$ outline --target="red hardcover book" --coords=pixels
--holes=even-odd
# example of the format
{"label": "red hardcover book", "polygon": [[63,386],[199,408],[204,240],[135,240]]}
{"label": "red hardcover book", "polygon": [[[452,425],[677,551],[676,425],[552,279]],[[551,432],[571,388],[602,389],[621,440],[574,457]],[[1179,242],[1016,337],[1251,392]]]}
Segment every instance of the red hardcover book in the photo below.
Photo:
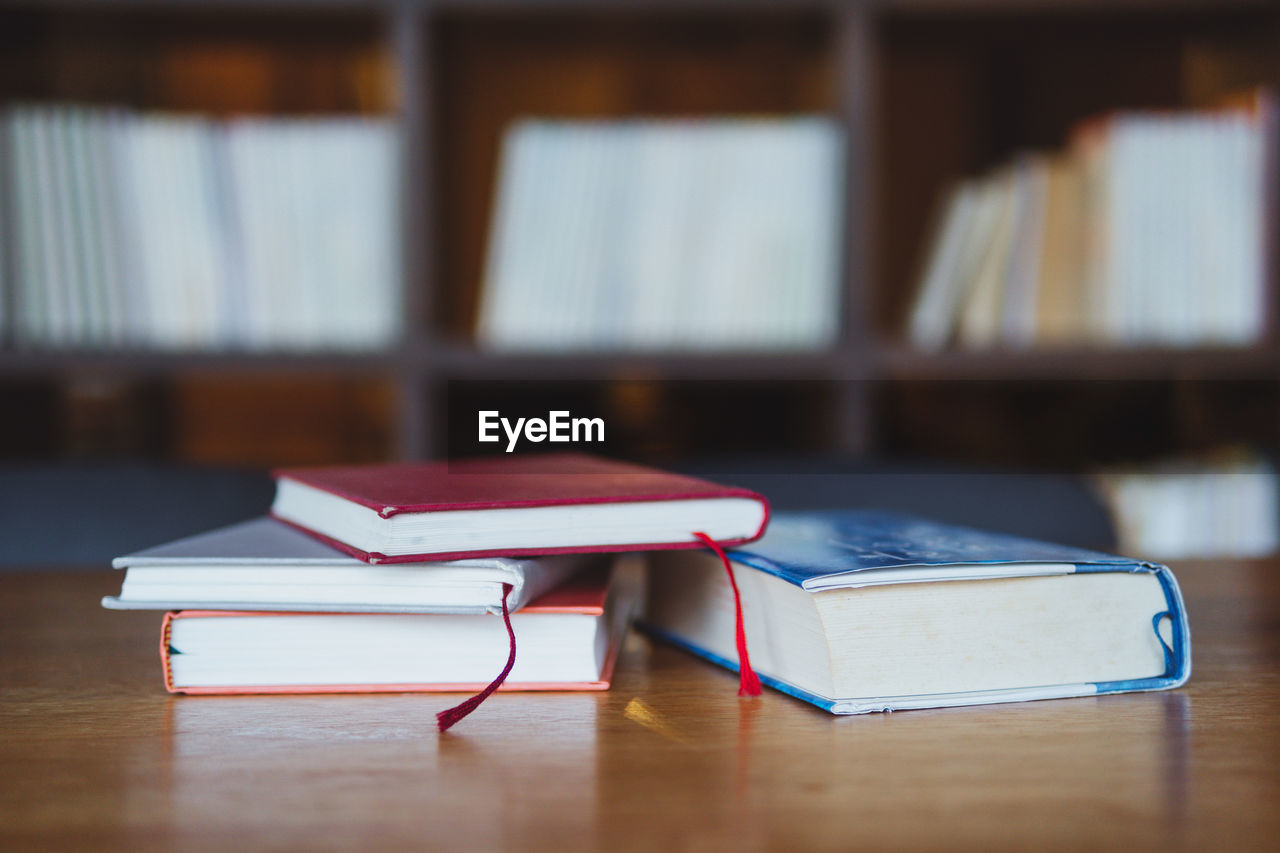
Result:
{"label": "red hardcover book", "polygon": [[767,500],[757,493],[635,465],[586,456],[562,455],[279,470],[273,515],[367,562],[399,562],[500,556],[699,548],[698,532],[725,546],[745,543],[762,536],[770,514]]}

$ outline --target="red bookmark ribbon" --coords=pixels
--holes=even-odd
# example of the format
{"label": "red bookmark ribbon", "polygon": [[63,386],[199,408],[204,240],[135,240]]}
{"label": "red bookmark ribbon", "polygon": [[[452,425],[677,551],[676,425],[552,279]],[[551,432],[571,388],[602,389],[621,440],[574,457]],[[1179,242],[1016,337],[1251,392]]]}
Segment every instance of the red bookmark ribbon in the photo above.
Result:
{"label": "red bookmark ribbon", "polygon": [[463,702],[436,715],[439,732],[444,732],[471,713],[505,682],[514,665],[516,657],[516,640],[511,621],[507,598],[514,587],[510,584],[503,583],[502,615],[509,638],[509,655],[505,666],[497,677],[481,691]]}
{"label": "red bookmark ribbon", "polygon": [[759,696],[762,691],[761,683],[750,662],[747,647],[741,598],[737,582],[728,557],[720,545],[703,532],[695,532],[691,534],[718,555],[728,575],[733,594],[736,613],[735,635],[736,647],[739,660],[740,686],[738,696]]}

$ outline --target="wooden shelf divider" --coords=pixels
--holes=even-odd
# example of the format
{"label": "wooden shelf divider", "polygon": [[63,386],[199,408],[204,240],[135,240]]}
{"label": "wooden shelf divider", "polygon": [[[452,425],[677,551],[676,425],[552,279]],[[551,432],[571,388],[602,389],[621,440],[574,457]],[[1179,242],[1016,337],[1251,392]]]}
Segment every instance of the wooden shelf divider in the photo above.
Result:
{"label": "wooden shelf divider", "polygon": [[403,317],[402,326],[406,344],[415,357],[409,359],[409,369],[400,374],[398,381],[396,452],[400,459],[421,459],[430,455],[436,443],[435,428],[438,418],[429,395],[432,384],[430,373],[433,361],[421,356],[432,348],[432,295],[435,289],[434,270],[435,245],[433,129],[432,91],[429,19],[413,4],[401,3],[394,7],[391,24],[396,66],[402,146],[400,242],[402,247]]}

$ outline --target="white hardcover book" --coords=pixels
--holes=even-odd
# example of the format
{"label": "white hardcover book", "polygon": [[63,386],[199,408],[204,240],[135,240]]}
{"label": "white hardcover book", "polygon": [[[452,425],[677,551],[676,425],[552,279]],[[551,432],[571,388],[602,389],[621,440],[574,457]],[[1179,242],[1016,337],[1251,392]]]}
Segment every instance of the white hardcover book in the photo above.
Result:
{"label": "white hardcover book", "polygon": [[126,304],[124,289],[120,227],[115,221],[120,207],[116,194],[117,184],[114,172],[116,165],[112,125],[121,119],[119,111],[102,109],[86,114],[83,126],[89,188],[91,235],[98,261],[95,269],[99,277],[101,322],[100,330],[101,342],[110,346],[119,346],[127,342],[127,331],[125,318]]}
{"label": "white hardcover book", "polygon": [[219,320],[215,333],[217,347],[242,351],[252,348],[249,312],[248,276],[241,233],[239,201],[235,181],[235,171],[232,159],[230,123],[221,121],[209,127],[208,148],[211,165],[209,190],[215,202],[216,245],[220,247],[222,283],[218,295]]}
{"label": "white hardcover book", "polygon": [[663,213],[661,189],[654,186],[661,178],[660,170],[655,168],[653,136],[645,122],[636,121],[626,124],[626,161],[618,192],[621,209],[611,232],[614,247],[609,274],[615,280],[610,331],[613,347],[632,350],[645,347],[647,316],[661,296],[647,287],[646,244],[652,240],[651,230],[658,226]]}
{"label": "white hardcover book", "polygon": [[[1242,220],[1242,196],[1236,191],[1235,178],[1242,170],[1241,152],[1233,145],[1231,116],[1222,115],[1199,115],[1195,142],[1196,174],[1195,195],[1188,219],[1205,229],[1197,257],[1196,281],[1199,299],[1208,302],[1206,298],[1214,289],[1217,300],[1211,304],[1205,316],[1204,338],[1207,342],[1231,345],[1245,342],[1241,337],[1245,329],[1237,309],[1247,285],[1243,278],[1242,257],[1246,250],[1241,239],[1245,226]],[[1217,288],[1211,288],[1206,273],[1216,267]]]}
{"label": "white hardcover book", "polygon": [[188,175],[194,206],[193,213],[199,224],[201,266],[197,292],[189,309],[193,315],[197,345],[203,348],[226,347],[230,335],[228,290],[233,280],[233,266],[230,256],[232,244],[227,235],[227,213],[222,185],[225,181],[216,138],[221,132],[221,126],[205,120],[189,122],[186,128],[187,142],[193,167]]}
{"label": "white hardcover book", "polygon": [[12,318],[15,299],[14,276],[17,270],[14,259],[17,238],[15,230],[11,224],[15,211],[16,204],[11,172],[12,155],[7,116],[0,112],[0,347],[9,347],[13,342]]}
{"label": "white hardcover book", "polygon": [[763,119],[751,122],[725,121],[724,128],[726,155],[720,206],[724,209],[718,275],[714,281],[716,313],[708,319],[724,323],[718,347],[733,350],[776,350],[796,348],[811,310],[812,283],[807,277],[804,256],[805,229],[812,224],[805,200],[810,159],[802,128],[789,121]]}
{"label": "white hardcover book", "polygon": [[599,127],[599,133],[606,147],[594,217],[596,237],[592,244],[594,256],[592,266],[596,271],[594,286],[590,290],[592,325],[597,348],[625,349],[629,318],[625,316],[629,303],[629,291],[632,286],[631,271],[628,267],[634,236],[635,182],[639,148],[638,123],[629,121]]}
{"label": "white hardcover book", "polygon": [[142,224],[143,189],[134,163],[140,118],[132,113],[117,112],[112,114],[106,126],[107,157],[110,163],[110,230],[107,237],[115,242],[120,272],[120,337],[127,346],[136,347],[150,345],[150,293],[148,260]]}
{"label": "white hardcover book", "polygon": [[579,149],[571,164],[576,173],[575,185],[579,187],[578,205],[570,232],[572,241],[564,261],[569,288],[566,313],[569,323],[565,340],[558,342],[547,340],[549,347],[590,350],[616,348],[616,343],[608,334],[605,313],[612,298],[610,291],[617,287],[618,280],[610,275],[611,254],[617,249],[613,237],[617,214],[617,191],[621,184],[619,173],[626,160],[625,139],[618,127],[600,123],[587,123],[576,128],[574,134]]}
{"label": "white hardcover book", "polygon": [[735,350],[795,348],[805,336],[804,327],[812,311],[813,287],[806,268],[805,245],[812,222],[810,173],[813,153],[803,127],[797,122],[777,120],[725,121],[722,126],[727,150],[715,207],[720,208],[719,269],[715,298],[717,307],[709,319],[729,321],[718,344]]}
{"label": "white hardcover book", "polygon": [[[1171,572],[1157,564],[885,513],[844,511],[777,515],[764,538],[727,552],[741,602],[741,622],[751,663],[763,684],[839,715],[998,703],[1169,689],[1185,684],[1191,672],[1191,648],[1185,604]],[[735,641],[735,596],[718,557],[704,552],[654,554],[644,623],[650,632],[721,666],[736,670],[740,663]]]}
{"label": "white hardcover book", "polygon": [[75,271],[76,341],[79,346],[100,347],[106,342],[106,301],[102,279],[103,259],[97,240],[97,228],[93,218],[96,205],[93,197],[94,183],[90,173],[92,160],[88,146],[86,125],[93,120],[90,109],[70,106],[58,109],[56,115],[62,137],[69,225],[67,235],[69,262]]}
{"label": "white hardcover book", "polygon": [[1195,300],[1192,272],[1200,238],[1188,234],[1186,220],[1190,182],[1187,176],[1190,137],[1180,119],[1131,114],[1115,120],[1108,136],[1107,215],[1110,226],[1107,282],[1111,290],[1107,314],[1115,341],[1128,344],[1178,343],[1160,305],[1162,300]]}
{"label": "white hardcover book", "polygon": [[289,320],[286,301],[281,294],[288,268],[285,258],[287,250],[281,212],[275,208],[280,178],[271,157],[270,129],[264,119],[240,119],[229,127],[229,154],[237,215],[238,234],[244,261],[250,344],[256,350],[277,349],[287,337]]}
{"label": "white hardcover book", "polygon": [[314,310],[300,261],[302,239],[300,231],[305,214],[297,205],[299,160],[304,156],[301,135],[293,124],[272,120],[264,120],[264,151],[272,179],[269,185],[271,214],[278,224],[278,278],[268,284],[275,296],[273,307],[276,319],[278,337],[274,344],[283,350],[303,349],[312,333]]}
{"label": "white hardcover book", "polygon": [[[325,239],[330,234],[325,220],[336,212],[335,202],[326,196],[327,182],[334,179],[321,173],[327,139],[337,130],[332,121],[311,119],[289,122],[295,153],[291,158],[293,189],[291,200],[297,222],[295,261],[305,314],[305,328],[297,346],[304,349],[317,349],[336,343],[331,328],[326,325],[326,308],[341,299],[344,290],[358,288],[357,281],[340,282],[329,275],[337,259],[336,246],[327,245]],[[367,165],[357,162],[349,165],[347,172],[362,173]],[[361,199],[358,195],[350,197],[350,207],[359,208]],[[355,312],[352,319],[359,324],[361,312]]]}
{"label": "white hardcover book", "polygon": [[259,216],[267,230],[256,239],[264,260],[263,277],[260,284],[266,297],[267,345],[272,350],[293,350],[299,336],[302,314],[298,307],[297,279],[295,266],[294,231],[288,197],[292,183],[290,172],[291,161],[283,128],[270,119],[260,119],[257,126],[256,143],[250,150],[257,163],[255,169],[259,186],[257,197],[260,205]]}
{"label": "white hardcover book", "polygon": [[[1128,344],[1146,344],[1156,341],[1150,313],[1146,308],[1146,293],[1152,273],[1152,244],[1159,235],[1152,231],[1160,222],[1160,230],[1167,230],[1173,213],[1167,185],[1157,177],[1163,172],[1157,162],[1169,153],[1160,147],[1157,129],[1135,116],[1113,142],[1118,148],[1118,167],[1123,182],[1117,196],[1123,215],[1117,222],[1128,230],[1117,232],[1114,246],[1117,253],[1124,261],[1120,270],[1122,341]],[[1158,185],[1159,193],[1150,191],[1153,184]],[[1153,213],[1158,198],[1159,214]]]}
{"label": "white hardcover book", "polygon": [[267,288],[268,275],[264,258],[263,229],[267,227],[260,199],[262,189],[256,153],[259,119],[238,119],[226,125],[226,152],[230,192],[234,214],[233,222],[239,247],[243,279],[244,330],[242,339],[250,350],[264,350],[270,346],[272,333]]}
{"label": "white hardcover book", "polygon": [[570,240],[572,213],[576,203],[571,171],[571,156],[565,157],[566,140],[562,128],[552,123],[535,130],[539,143],[540,164],[536,183],[531,189],[533,210],[528,213],[530,219],[537,218],[539,209],[546,218],[546,227],[530,227],[526,239],[530,243],[521,257],[526,258],[527,270],[516,281],[523,295],[516,303],[524,308],[512,321],[507,339],[501,346],[512,349],[546,349],[549,340],[564,336],[567,325],[569,283],[562,265]]}
{"label": "white hardcover book", "polygon": [[544,323],[558,324],[559,286],[547,273],[552,266],[545,253],[553,251],[563,237],[563,216],[565,201],[557,187],[563,173],[556,167],[557,134],[549,123],[525,121],[515,125],[506,133],[482,296],[477,335],[482,345],[506,350],[537,347]]}
{"label": "white hardcover book", "polygon": [[151,305],[151,334],[154,345],[168,349],[180,349],[187,345],[183,301],[191,285],[189,244],[192,238],[182,191],[184,163],[176,116],[150,116],[147,120],[147,137],[151,155],[135,160],[151,203],[143,212],[140,223],[144,244],[153,256],[149,294]]}
{"label": "white hardcover book", "polygon": [[261,153],[264,159],[263,167],[268,174],[266,211],[276,224],[275,278],[266,284],[273,296],[271,307],[275,332],[272,348],[295,350],[305,338],[310,311],[302,305],[306,298],[305,289],[300,287],[297,260],[297,211],[291,200],[294,185],[293,168],[295,158],[289,127],[273,120],[264,119],[262,128],[263,132]]}
{"label": "white hardcover book", "polygon": [[767,262],[768,247],[747,239],[753,186],[762,177],[752,169],[753,132],[726,122],[717,121],[701,127],[698,134],[701,157],[699,185],[704,195],[699,204],[701,238],[693,282],[696,307],[687,316],[689,323],[679,323],[681,347],[691,349],[711,349],[742,348],[742,340],[751,334],[760,282],[771,273],[759,267]]}
{"label": "white hardcover book", "polygon": [[1205,243],[1195,230],[1198,208],[1209,201],[1208,183],[1213,181],[1203,157],[1212,150],[1212,140],[1206,126],[1194,116],[1166,117],[1161,121],[1160,151],[1146,162],[1148,185],[1163,186],[1171,226],[1155,233],[1148,229],[1146,269],[1141,309],[1143,318],[1151,329],[1150,338],[1165,345],[1186,346],[1205,340],[1211,318],[1202,315],[1199,324],[1190,323],[1182,311],[1183,306],[1195,305],[1204,286]]}
{"label": "white hardcover book", "polygon": [[843,135],[838,125],[828,119],[814,118],[796,121],[804,141],[804,179],[797,184],[806,191],[801,194],[803,213],[796,218],[806,224],[799,234],[797,255],[809,292],[798,336],[791,343],[806,349],[821,349],[835,344],[841,328],[841,256],[845,173],[844,168],[845,148]]}
{"label": "white hardcover book", "polygon": [[1257,121],[1246,115],[1228,114],[1217,119],[1214,162],[1222,171],[1221,186],[1217,188],[1229,231],[1222,236],[1224,262],[1228,268],[1229,296],[1221,321],[1223,337],[1232,344],[1247,344],[1260,340],[1265,331],[1266,282],[1265,277],[1265,230],[1266,212],[1264,196],[1266,183],[1263,159],[1264,135]]}
{"label": "white hardcover book", "polygon": [[169,171],[167,149],[162,120],[153,116],[141,116],[128,127],[128,142],[126,146],[128,161],[127,178],[130,183],[130,199],[136,212],[134,217],[142,295],[138,320],[139,342],[146,346],[165,346],[170,344],[167,303],[167,289],[179,285],[171,276],[169,258],[172,252],[174,212],[164,198],[161,186]]}
{"label": "white hardcover book", "polygon": [[593,248],[590,238],[596,214],[595,203],[600,187],[602,144],[598,128],[592,125],[565,125],[558,129],[561,140],[559,168],[565,176],[563,183],[566,212],[562,220],[564,230],[558,253],[547,256],[554,264],[549,272],[549,278],[560,283],[558,306],[546,327],[554,333],[546,336],[539,343],[543,349],[593,349],[597,342],[592,327],[592,302],[588,292],[599,283],[594,279]]}
{"label": "white hardcover book", "polygon": [[946,346],[953,337],[964,282],[962,278],[962,259],[967,249],[971,254],[975,235],[971,236],[982,195],[982,186],[973,180],[957,183],[949,191],[939,214],[908,328],[910,342],[922,350],[937,350]]}
{"label": "white hardcover book", "polygon": [[723,320],[726,326],[720,347],[736,350],[788,348],[800,334],[810,294],[799,250],[805,227],[803,197],[807,191],[804,143],[797,126],[780,120],[724,121],[725,142],[734,156],[726,156],[725,185],[719,196],[724,213],[722,257],[716,295],[717,311],[709,320]]}
{"label": "white hardcover book", "polygon": [[1035,340],[1038,311],[1037,294],[1037,277],[1043,245],[1049,164],[1043,157],[1028,157],[1018,164],[1016,176],[1017,197],[1011,249],[1005,281],[1000,337],[1008,345],[1022,347],[1030,346]]}
{"label": "white hardcover book", "polygon": [[1081,284],[1081,302],[1079,312],[1079,343],[1093,345],[1107,345],[1114,343],[1110,322],[1107,318],[1111,297],[1109,245],[1112,227],[1110,221],[1110,192],[1106,182],[1107,168],[1107,148],[1104,131],[1099,130],[1077,137],[1072,152],[1080,168],[1080,243],[1082,250],[1080,274]]}
{"label": "white hardcover book", "polygon": [[305,350],[316,348],[324,334],[322,314],[323,304],[329,296],[318,259],[327,253],[316,241],[319,226],[317,209],[323,202],[319,192],[320,184],[315,168],[317,125],[311,120],[273,121],[282,140],[284,147],[280,164],[283,170],[284,196],[282,200],[289,232],[290,303],[292,316],[297,325],[290,341],[290,349]]}
{"label": "white hardcover book", "polygon": [[517,206],[517,244],[519,248],[517,274],[512,286],[519,296],[511,301],[513,305],[504,340],[496,341],[497,345],[509,349],[536,349],[545,345],[547,330],[559,335],[564,327],[566,281],[555,272],[566,238],[568,212],[571,206],[569,195],[561,190],[568,179],[563,153],[565,142],[560,128],[552,123],[530,122],[527,126],[532,174],[526,188],[528,203]]}
{"label": "white hardcover book", "polygon": [[46,256],[44,246],[44,230],[31,108],[15,107],[10,109],[6,118],[7,146],[9,153],[9,184],[12,188],[14,203],[12,209],[15,259],[13,265],[15,271],[13,331],[16,344],[29,346],[41,344],[45,339],[43,315],[48,292],[45,286],[46,274]]}
{"label": "white hardcover book", "polygon": [[708,347],[704,328],[712,321],[716,307],[707,284],[712,274],[713,250],[716,241],[718,198],[728,179],[724,172],[721,154],[718,148],[717,130],[723,130],[723,125],[690,125],[684,129],[692,179],[689,188],[692,215],[691,232],[683,237],[681,248],[686,258],[682,276],[685,282],[679,293],[676,312],[670,320],[674,345],[682,349]]}
{"label": "white hardcover book", "polygon": [[385,248],[395,229],[382,233],[389,223],[383,209],[393,200],[383,177],[385,153],[379,146],[378,124],[353,118],[312,121],[308,129],[310,155],[307,179],[314,200],[306,206],[311,215],[305,254],[312,260],[311,274],[316,280],[319,307],[317,345],[350,349],[364,349],[387,344],[388,335],[385,317],[391,292]]}
{"label": "white hardcover book", "polygon": [[[359,338],[351,342],[361,348],[385,348],[399,337],[402,293],[400,255],[401,235],[399,211],[399,172],[400,142],[397,124],[390,119],[363,119],[347,123],[344,134],[361,153],[358,162],[365,164],[360,174],[348,173],[347,186],[362,201],[357,207],[368,212],[357,222],[352,221],[352,212],[348,212],[343,230],[352,233],[360,233],[360,223],[364,224],[365,239],[357,246],[348,246],[347,261],[349,268],[336,267],[340,272],[338,283],[359,299],[364,317]],[[349,282],[361,280],[358,265],[364,268],[370,282],[367,290],[353,288]]]}
{"label": "white hardcover book", "polygon": [[50,117],[46,109],[30,108],[25,115],[29,130],[28,149],[35,178],[36,215],[39,225],[42,278],[35,286],[41,290],[41,298],[32,302],[40,306],[38,340],[41,345],[65,346],[71,343],[71,272],[67,267],[67,256],[62,242],[63,230],[60,180],[58,172],[58,152]]}
{"label": "white hardcover book", "polygon": [[[385,298],[385,274],[380,267],[379,239],[368,230],[370,223],[383,224],[369,195],[377,189],[378,153],[354,119],[333,119],[313,124],[311,179],[321,200],[312,237],[314,255],[323,258],[323,266],[316,270],[321,282],[320,346],[352,349],[376,346],[376,317]],[[347,169],[341,166],[342,157],[350,157]],[[363,281],[356,265],[364,263]]]}
{"label": "white hardcover book", "polygon": [[1100,330],[1103,337],[1112,344],[1130,343],[1128,296],[1133,277],[1125,262],[1135,254],[1125,249],[1124,241],[1132,238],[1134,231],[1129,203],[1135,194],[1129,184],[1133,181],[1132,166],[1122,154],[1125,149],[1120,140],[1123,132],[1118,118],[1109,126],[1099,152],[1098,198],[1102,222],[1106,229],[1105,236],[1099,243],[1100,253],[1099,258]]}
{"label": "white hardcover book", "polygon": [[745,186],[748,191],[741,199],[729,252],[738,265],[733,277],[750,281],[750,288],[740,297],[735,297],[731,280],[727,299],[729,315],[734,317],[735,302],[740,298],[746,322],[736,329],[729,345],[735,349],[790,350],[812,345],[815,301],[820,298],[814,279],[815,241],[820,241],[814,208],[819,203],[820,189],[814,181],[820,153],[813,127],[802,120],[780,119],[738,125],[734,132],[744,150],[731,172],[730,183]]}
{"label": "white hardcover book", "polygon": [[11,347],[14,342],[14,310],[16,303],[16,278],[18,267],[15,259],[19,238],[13,224],[17,203],[12,171],[12,139],[9,131],[8,118],[4,111],[0,111],[0,347]]}
{"label": "white hardcover book", "polygon": [[512,334],[519,291],[516,285],[522,260],[517,240],[523,236],[519,226],[528,216],[520,217],[516,214],[533,204],[530,189],[535,173],[528,162],[534,152],[536,130],[531,123],[523,122],[508,129],[503,136],[486,247],[486,254],[477,317],[476,339],[483,346],[498,346]]}
{"label": "white hardcover book", "polygon": [[980,256],[973,268],[972,279],[961,307],[958,329],[958,339],[961,344],[972,347],[988,347],[999,340],[1001,314],[1014,232],[1014,224],[1020,214],[1020,202],[1015,171],[1004,170],[992,178],[990,189],[991,220],[980,249]]}
{"label": "white hardcover book", "polygon": [[114,568],[127,570],[120,594],[102,600],[111,609],[439,613],[470,614],[501,611],[504,584],[512,586],[506,602],[512,611],[553,588],[596,559],[595,555],[568,555],[535,559],[489,558],[429,563],[367,564],[271,518],[258,518],[114,559]]}
{"label": "white hardcover book", "polygon": [[72,107],[57,106],[40,109],[51,180],[49,202],[53,210],[56,249],[62,274],[59,289],[54,295],[59,329],[57,335],[61,345],[83,347],[89,342],[88,289],[85,279],[85,262],[83,257],[82,226],[76,196],[74,157],[70,128]]}
{"label": "white hardcover book", "polygon": [[[376,261],[378,240],[361,245],[369,236],[369,220],[377,218],[368,198],[376,165],[373,161],[375,154],[357,135],[354,119],[311,120],[307,126],[308,159],[305,192],[312,198],[305,208],[310,215],[302,259],[314,279],[317,305],[316,334],[311,347],[357,349],[371,344],[373,317],[381,300],[383,283]],[[358,269],[364,260],[363,273]]]}
{"label": "white hardcover book", "polygon": [[995,237],[1006,200],[1007,192],[999,175],[991,175],[978,182],[972,222],[966,233],[963,249],[958,258],[956,275],[958,284],[955,302],[955,314],[952,320],[958,337],[961,319],[974,293],[982,265]]}
{"label": "white hardcover book", "polygon": [[[1212,260],[1221,253],[1211,242],[1217,242],[1210,231],[1199,231],[1199,220],[1214,207],[1217,218],[1229,215],[1215,181],[1213,158],[1219,154],[1214,127],[1202,117],[1193,115],[1166,125],[1170,140],[1165,146],[1162,170],[1167,180],[1177,181],[1173,188],[1177,226],[1165,233],[1163,243],[1153,248],[1156,271],[1152,278],[1163,283],[1164,292],[1149,300],[1149,311],[1159,326],[1160,340],[1178,346],[1192,346],[1215,338],[1224,318],[1231,318],[1231,298],[1207,304],[1204,297],[1215,288],[1206,280],[1218,277],[1223,296],[1233,292],[1238,281],[1232,273],[1232,260],[1224,257]],[[1215,265],[1216,273],[1208,272]]]}
{"label": "white hardcover book", "polygon": [[675,122],[665,124],[645,123],[636,126],[639,142],[634,178],[633,216],[635,224],[631,238],[628,346],[642,349],[658,349],[673,344],[673,325],[689,283],[685,277],[686,254],[682,239],[694,230],[691,190],[693,182],[693,162],[687,151],[685,125]]}
{"label": "white hardcover book", "polygon": [[[342,238],[343,224],[353,214],[370,215],[362,192],[345,193],[352,185],[351,177],[367,175],[370,165],[357,145],[344,137],[346,120],[340,118],[309,119],[301,124],[305,157],[299,158],[306,168],[299,186],[305,227],[298,262],[306,272],[314,308],[312,337],[306,343],[309,349],[356,349],[355,342],[367,334],[368,312],[360,297],[372,298],[377,285],[373,279],[374,269],[366,269],[363,282],[358,276],[343,281],[344,273],[352,268],[345,255],[354,247]],[[352,158],[344,169],[337,158],[346,150]],[[348,327],[343,330],[338,314],[346,314]],[[351,221],[351,233],[359,235],[362,229]]]}

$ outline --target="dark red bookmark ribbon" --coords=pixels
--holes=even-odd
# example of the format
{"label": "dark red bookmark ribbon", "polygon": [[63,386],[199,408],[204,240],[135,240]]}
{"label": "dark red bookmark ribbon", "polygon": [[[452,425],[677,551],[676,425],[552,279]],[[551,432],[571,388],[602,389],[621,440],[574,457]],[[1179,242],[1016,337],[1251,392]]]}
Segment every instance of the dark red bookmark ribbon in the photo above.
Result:
{"label": "dark red bookmark ribbon", "polygon": [[505,667],[491,683],[478,693],[456,706],[440,712],[436,715],[439,732],[444,732],[471,713],[505,682],[514,665],[516,657],[516,640],[511,621],[508,603],[508,597],[513,588],[511,584],[503,584],[502,605],[502,615],[509,638],[509,654]]}
{"label": "dark red bookmark ribbon", "polygon": [[[695,531],[692,535],[713,551],[720,559],[727,573],[733,594],[735,607],[735,640],[739,661],[740,686],[738,696],[759,696],[762,692],[762,685],[750,662],[747,646],[740,592],[729,559],[720,545],[703,532]],[[514,665],[516,657],[516,640],[510,616],[508,597],[513,585],[503,583],[502,615],[509,639],[509,655],[505,666],[496,678],[481,691],[458,705],[440,712],[436,715],[439,732],[444,732],[471,713],[505,682]]]}
{"label": "dark red bookmark ribbon", "polygon": [[729,560],[723,549],[705,533],[695,531],[692,535],[716,553],[719,557],[728,575],[733,594],[736,613],[735,635],[736,647],[739,660],[740,686],[738,696],[759,696],[762,691],[761,682],[752,668],[748,654],[740,592]]}

